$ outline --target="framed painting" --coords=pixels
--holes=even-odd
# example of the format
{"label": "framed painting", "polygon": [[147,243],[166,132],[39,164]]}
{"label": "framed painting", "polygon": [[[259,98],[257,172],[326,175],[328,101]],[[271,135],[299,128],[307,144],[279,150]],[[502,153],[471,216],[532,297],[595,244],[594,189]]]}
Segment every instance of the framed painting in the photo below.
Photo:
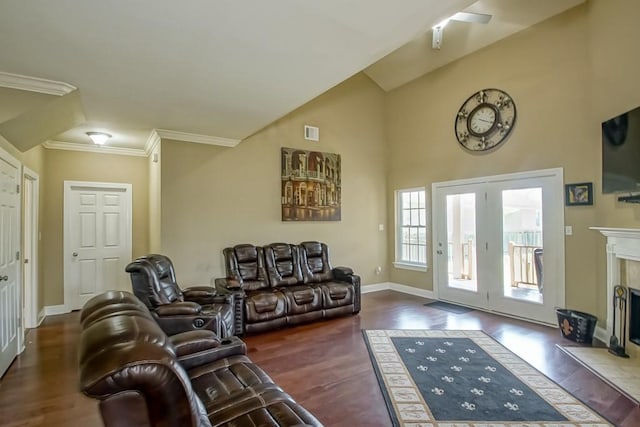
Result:
{"label": "framed painting", "polygon": [[587,205],[593,205],[593,188],[592,183],[565,184],[565,206]]}
{"label": "framed painting", "polygon": [[281,201],[282,221],[341,221],[341,159],[339,154],[327,153],[282,147],[281,152]]}

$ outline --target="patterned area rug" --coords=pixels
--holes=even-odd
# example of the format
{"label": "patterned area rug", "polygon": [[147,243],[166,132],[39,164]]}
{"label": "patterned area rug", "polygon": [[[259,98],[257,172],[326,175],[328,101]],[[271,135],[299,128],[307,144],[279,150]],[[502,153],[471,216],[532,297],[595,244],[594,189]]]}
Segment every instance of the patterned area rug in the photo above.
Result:
{"label": "patterned area rug", "polygon": [[607,421],[514,354],[481,331],[413,330],[363,330],[364,338],[394,426],[413,427],[520,427],[524,426],[547,427],[597,427],[612,426]]}

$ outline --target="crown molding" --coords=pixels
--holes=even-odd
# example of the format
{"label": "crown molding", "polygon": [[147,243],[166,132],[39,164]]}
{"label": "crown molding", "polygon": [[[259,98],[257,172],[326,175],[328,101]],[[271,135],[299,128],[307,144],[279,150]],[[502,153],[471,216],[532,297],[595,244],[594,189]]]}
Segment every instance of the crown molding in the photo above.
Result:
{"label": "crown molding", "polygon": [[153,129],[150,134],[145,145],[144,150],[144,151],[147,156],[150,156],[152,153],[160,143],[161,142],[161,138],[158,134],[156,130],[157,129]]}
{"label": "crown molding", "polygon": [[236,139],[205,135],[182,132],[163,129],[155,129],[155,131],[160,138],[188,142],[211,145],[215,145],[227,147],[234,147],[240,143],[241,139]]}
{"label": "crown molding", "polygon": [[147,157],[148,155],[144,150],[127,148],[113,147],[102,145],[103,146],[85,144],[81,144],[50,140],[49,140],[43,143],[43,147],[49,149],[53,149],[73,151],[78,151],[95,153],[106,154],[125,155],[130,156]]}
{"label": "crown molding", "polygon": [[52,95],[62,96],[76,90],[77,88],[67,83],[27,76],[2,72],[0,72],[0,87],[4,87],[35,92]]}

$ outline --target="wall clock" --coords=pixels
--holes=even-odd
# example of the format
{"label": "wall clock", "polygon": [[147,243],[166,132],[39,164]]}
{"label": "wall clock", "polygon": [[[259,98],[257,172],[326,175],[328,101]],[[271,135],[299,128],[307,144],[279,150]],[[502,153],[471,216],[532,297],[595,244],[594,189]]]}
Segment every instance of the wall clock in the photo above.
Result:
{"label": "wall clock", "polygon": [[497,89],[483,89],[474,94],[465,101],[458,111],[455,121],[455,133],[460,144],[465,148],[471,151],[484,151],[492,149],[502,143],[513,129],[516,118],[516,106],[511,97],[504,91]]}

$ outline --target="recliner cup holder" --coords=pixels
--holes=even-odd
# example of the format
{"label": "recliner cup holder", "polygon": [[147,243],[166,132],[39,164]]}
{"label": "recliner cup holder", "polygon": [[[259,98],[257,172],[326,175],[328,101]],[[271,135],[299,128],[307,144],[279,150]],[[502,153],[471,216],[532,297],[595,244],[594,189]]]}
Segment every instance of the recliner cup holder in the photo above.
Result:
{"label": "recliner cup holder", "polygon": [[223,339],[221,342],[222,345],[227,345],[232,343],[233,341],[230,339]]}

